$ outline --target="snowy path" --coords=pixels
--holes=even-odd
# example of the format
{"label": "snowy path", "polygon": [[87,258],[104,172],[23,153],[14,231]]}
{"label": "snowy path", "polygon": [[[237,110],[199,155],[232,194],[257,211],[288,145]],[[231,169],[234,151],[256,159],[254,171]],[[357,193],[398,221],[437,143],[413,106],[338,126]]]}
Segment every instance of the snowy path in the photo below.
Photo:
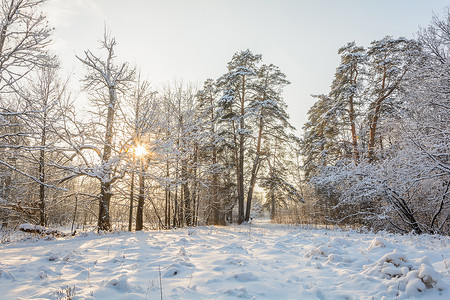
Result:
{"label": "snowy path", "polygon": [[75,299],[160,299],[159,268],[161,271],[163,299],[373,299],[396,299],[414,298],[425,299],[450,299],[450,276],[448,266],[450,262],[449,237],[412,236],[361,234],[351,232],[316,230],[306,230],[295,227],[260,222],[251,226],[203,227],[151,232],[129,233],[115,233],[102,236],[92,233],[82,236],[47,241],[43,240],[26,241],[0,245],[0,299],[62,299],[67,286],[74,288]]}

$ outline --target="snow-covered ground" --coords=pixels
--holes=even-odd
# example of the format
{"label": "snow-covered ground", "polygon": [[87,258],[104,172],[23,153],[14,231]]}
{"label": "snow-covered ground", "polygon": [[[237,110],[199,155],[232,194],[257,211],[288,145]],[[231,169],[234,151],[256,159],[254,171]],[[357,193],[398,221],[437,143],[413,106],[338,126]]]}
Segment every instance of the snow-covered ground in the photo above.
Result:
{"label": "snow-covered ground", "polygon": [[160,299],[162,293],[163,299],[401,299],[450,299],[450,238],[438,236],[405,236],[386,234],[360,234],[355,232],[315,230],[260,221],[250,225],[219,227],[202,227],[171,230],[133,233],[124,232],[99,235],[93,232],[76,236],[46,240],[34,238],[0,245],[0,299],[66,299],[67,295],[74,295],[73,299]]}

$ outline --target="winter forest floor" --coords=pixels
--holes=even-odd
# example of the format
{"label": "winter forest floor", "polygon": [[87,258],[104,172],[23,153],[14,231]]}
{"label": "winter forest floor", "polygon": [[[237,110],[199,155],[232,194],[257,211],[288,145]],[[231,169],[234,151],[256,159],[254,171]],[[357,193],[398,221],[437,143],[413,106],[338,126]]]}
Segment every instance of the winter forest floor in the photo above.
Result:
{"label": "winter forest floor", "polygon": [[80,234],[74,237],[59,238],[47,240],[34,237],[0,245],[0,299],[80,299],[161,299],[180,299],[417,299],[450,299],[450,237],[379,234],[309,229],[293,226],[272,224],[267,221],[257,221],[252,225],[186,228],[173,230],[129,233],[123,232],[100,235],[93,232]]}

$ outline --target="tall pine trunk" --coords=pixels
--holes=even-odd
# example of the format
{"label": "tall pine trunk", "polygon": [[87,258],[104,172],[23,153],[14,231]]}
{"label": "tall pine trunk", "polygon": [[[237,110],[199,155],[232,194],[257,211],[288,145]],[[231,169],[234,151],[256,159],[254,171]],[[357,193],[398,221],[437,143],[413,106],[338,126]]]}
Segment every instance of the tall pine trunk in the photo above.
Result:
{"label": "tall pine trunk", "polygon": [[[356,120],[354,105],[354,96],[352,93],[349,98],[349,119],[351,127],[352,143],[353,156],[355,164],[358,164],[359,160],[358,141],[358,139],[356,131],[355,118]],[[355,65],[351,75],[352,79],[352,85],[356,85],[358,74],[358,72]],[[354,79],[353,76],[353,71],[354,73]]]}
{"label": "tall pine trunk", "polygon": [[245,139],[244,135],[245,125],[244,119],[245,111],[245,98],[246,94],[245,85],[246,79],[244,75],[242,78],[242,92],[240,100],[240,107],[239,142],[238,165],[237,183],[238,185],[238,224],[241,224],[244,220],[244,167]]}

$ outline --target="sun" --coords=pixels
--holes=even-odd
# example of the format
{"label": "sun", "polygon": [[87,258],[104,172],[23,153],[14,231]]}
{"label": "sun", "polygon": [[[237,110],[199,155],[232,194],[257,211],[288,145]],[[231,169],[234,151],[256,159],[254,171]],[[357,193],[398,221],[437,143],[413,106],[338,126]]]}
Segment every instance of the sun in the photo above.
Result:
{"label": "sun", "polygon": [[136,156],[141,157],[147,154],[148,152],[146,148],[142,145],[138,145],[134,148],[134,152]]}

